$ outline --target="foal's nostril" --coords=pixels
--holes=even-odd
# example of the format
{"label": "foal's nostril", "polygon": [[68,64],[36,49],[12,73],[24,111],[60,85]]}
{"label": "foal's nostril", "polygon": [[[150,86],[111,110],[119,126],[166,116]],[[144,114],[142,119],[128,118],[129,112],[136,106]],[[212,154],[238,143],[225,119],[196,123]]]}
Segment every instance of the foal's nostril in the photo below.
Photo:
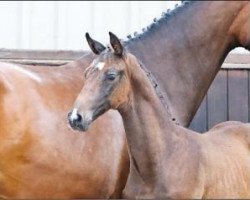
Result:
{"label": "foal's nostril", "polygon": [[80,131],[82,131],[86,130],[86,126],[87,128],[86,124],[84,124],[82,115],[78,114],[77,110],[75,108],[72,112],[68,113],[68,121],[72,129]]}
{"label": "foal's nostril", "polygon": [[76,117],[77,116],[75,119],[75,121],[81,122],[82,120],[82,116],[81,115],[77,113]]}
{"label": "foal's nostril", "polygon": [[76,124],[82,121],[82,116],[81,115],[77,113],[70,112],[68,113],[68,117],[69,121],[73,124]]}

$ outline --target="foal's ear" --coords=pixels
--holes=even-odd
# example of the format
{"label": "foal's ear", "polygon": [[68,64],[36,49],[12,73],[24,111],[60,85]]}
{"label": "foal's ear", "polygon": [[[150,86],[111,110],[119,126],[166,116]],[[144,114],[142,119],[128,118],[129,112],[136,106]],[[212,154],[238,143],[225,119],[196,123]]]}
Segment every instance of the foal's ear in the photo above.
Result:
{"label": "foal's ear", "polygon": [[116,55],[121,57],[123,54],[123,47],[120,41],[117,37],[116,35],[111,32],[109,32],[110,39],[110,43],[114,50],[114,52]]}
{"label": "foal's ear", "polygon": [[106,47],[100,43],[94,40],[90,37],[89,33],[86,33],[85,36],[88,43],[90,47],[93,52],[94,53],[98,55],[103,51],[107,48]]}

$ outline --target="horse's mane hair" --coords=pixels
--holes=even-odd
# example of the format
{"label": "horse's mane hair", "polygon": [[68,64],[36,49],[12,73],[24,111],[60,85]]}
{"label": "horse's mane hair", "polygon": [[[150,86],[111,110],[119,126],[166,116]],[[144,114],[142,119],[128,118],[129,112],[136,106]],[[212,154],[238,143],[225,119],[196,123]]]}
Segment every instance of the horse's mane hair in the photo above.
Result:
{"label": "horse's mane hair", "polygon": [[125,43],[127,43],[130,41],[135,40],[139,38],[140,39],[141,37],[154,31],[156,27],[160,26],[164,21],[165,23],[172,18],[183,11],[185,9],[196,2],[197,1],[184,0],[186,1],[182,1],[182,2],[180,5],[176,4],[174,9],[173,10],[167,9],[167,12],[163,12],[160,18],[158,19],[154,18],[153,23],[146,27],[148,28],[143,28],[141,33],[138,34],[138,32],[134,32],[134,38],[132,35],[128,35],[127,38],[129,40],[124,40]]}

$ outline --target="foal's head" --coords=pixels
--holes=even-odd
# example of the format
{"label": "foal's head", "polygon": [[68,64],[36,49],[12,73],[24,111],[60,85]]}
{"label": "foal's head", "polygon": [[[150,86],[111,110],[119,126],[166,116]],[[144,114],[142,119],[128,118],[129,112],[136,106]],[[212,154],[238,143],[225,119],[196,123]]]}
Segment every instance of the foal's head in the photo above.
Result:
{"label": "foal's head", "polygon": [[90,47],[94,53],[98,55],[98,56],[91,64],[86,70],[84,74],[85,78],[84,86],[82,90],[76,100],[74,106],[73,110],[68,115],[69,122],[72,128],[78,130],[82,131],[86,131],[91,123],[97,118],[105,112],[110,109],[119,109],[119,107],[125,106],[129,99],[130,89],[131,91],[130,83],[130,79],[129,66],[133,63],[137,62],[134,56],[125,52],[123,47],[120,41],[114,34],[110,32],[110,41],[112,48],[106,48],[101,44],[91,38],[87,32],[86,38]]}

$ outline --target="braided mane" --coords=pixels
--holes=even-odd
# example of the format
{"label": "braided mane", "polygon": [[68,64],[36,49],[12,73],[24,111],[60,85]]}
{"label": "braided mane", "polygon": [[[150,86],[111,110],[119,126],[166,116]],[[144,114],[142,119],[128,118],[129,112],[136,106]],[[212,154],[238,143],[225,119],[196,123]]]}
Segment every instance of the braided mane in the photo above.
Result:
{"label": "braided mane", "polygon": [[162,13],[161,17],[159,19],[155,18],[154,17],[153,23],[152,23],[148,26],[145,28],[143,28],[141,33],[135,32],[134,33],[134,38],[132,35],[128,35],[127,38],[129,40],[127,40],[123,42],[127,43],[134,40],[139,39],[145,35],[150,33],[154,31],[156,27],[160,26],[163,22],[166,23],[167,21],[183,11],[185,9],[191,5],[195,3],[195,1],[191,1],[187,0],[189,1],[182,1],[182,3],[178,5],[179,4],[176,4],[174,9],[167,9],[167,11]]}

